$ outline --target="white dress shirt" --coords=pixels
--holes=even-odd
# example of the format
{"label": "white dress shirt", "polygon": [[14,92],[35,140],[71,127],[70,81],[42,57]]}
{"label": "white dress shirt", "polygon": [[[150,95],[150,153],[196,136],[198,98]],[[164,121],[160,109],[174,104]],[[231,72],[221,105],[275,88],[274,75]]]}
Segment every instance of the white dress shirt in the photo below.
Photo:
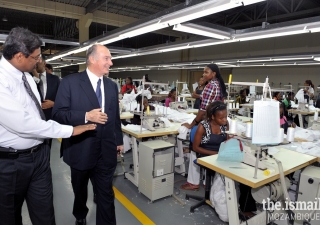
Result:
{"label": "white dress shirt", "polygon": [[102,100],[102,104],[101,109],[102,107],[102,112],[104,112],[105,104],[105,94],[104,89],[103,76],[99,78],[98,76],[94,74],[87,68],[86,71],[88,75],[90,81],[92,85],[94,92],[96,92],[98,80],[101,79],[101,85],[100,89],[101,87]]}
{"label": "white dress shirt", "polygon": [[[34,102],[25,89],[22,79],[22,72],[17,69],[3,57],[0,59],[0,116],[0,147],[11,147],[15,149],[27,149],[42,143],[45,138],[67,138],[71,136],[73,131],[73,126],[61,125],[54,121],[50,120],[46,122],[40,118],[39,112]],[[29,73],[25,73],[26,77],[31,88],[38,100],[41,106],[40,97],[33,79]]]}
{"label": "white dress shirt", "polygon": [[39,78],[34,76],[33,77],[33,78],[37,84],[40,82],[40,78],[41,79],[43,83],[43,99],[44,101],[46,96],[47,90],[47,82],[46,71],[42,72],[44,73],[39,73]]}

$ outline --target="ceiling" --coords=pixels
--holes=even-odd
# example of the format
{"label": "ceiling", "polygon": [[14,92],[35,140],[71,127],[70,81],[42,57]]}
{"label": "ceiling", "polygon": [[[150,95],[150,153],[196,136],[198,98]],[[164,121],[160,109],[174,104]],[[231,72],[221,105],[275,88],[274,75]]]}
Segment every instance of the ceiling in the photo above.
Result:
{"label": "ceiling", "polygon": [[[96,13],[100,13],[101,20],[94,19],[89,28],[89,37],[90,39],[103,35],[108,35],[109,32],[114,31],[127,24],[131,24],[139,20],[150,19],[156,14],[165,14],[179,8],[186,7],[190,4],[205,2],[204,0],[106,0],[43,0],[39,1],[27,0],[0,0],[0,33],[4,34],[8,34],[11,29],[17,26],[25,27],[47,39],[79,42],[79,32],[76,24],[78,20],[75,15],[82,14],[78,12],[89,12],[94,13],[94,18],[98,17]],[[204,17],[188,22],[197,23],[207,22],[213,25],[218,25],[234,29],[245,29],[259,26],[266,21],[272,24],[317,16],[320,14],[320,0],[267,0],[267,1],[247,6],[239,7]],[[176,31],[172,31],[172,26],[158,31],[124,39],[107,45],[123,49],[137,49],[195,38],[197,35]],[[42,49],[43,53],[48,54],[58,52],[73,46],[57,43],[47,43]],[[108,23],[102,23],[103,19],[107,19]],[[8,21],[3,21],[5,17]],[[108,21],[112,19],[112,23]]]}

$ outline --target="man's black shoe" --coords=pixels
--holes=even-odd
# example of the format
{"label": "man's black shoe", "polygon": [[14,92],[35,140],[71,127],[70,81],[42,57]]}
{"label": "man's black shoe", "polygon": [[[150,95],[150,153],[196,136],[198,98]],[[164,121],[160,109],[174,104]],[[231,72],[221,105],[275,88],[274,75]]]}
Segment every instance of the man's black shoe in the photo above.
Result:
{"label": "man's black shoe", "polygon": [[75,225],[86,225],[86,219],[82,219],[80,220],[76,220]]}

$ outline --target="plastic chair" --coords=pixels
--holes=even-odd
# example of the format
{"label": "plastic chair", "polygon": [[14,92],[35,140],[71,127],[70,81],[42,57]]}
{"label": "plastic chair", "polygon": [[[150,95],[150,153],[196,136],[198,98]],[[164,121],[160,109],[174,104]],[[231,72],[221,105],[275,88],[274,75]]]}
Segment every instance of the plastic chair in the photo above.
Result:
{"label": "plastic chair", "polygon": [[[195,209],[203,205],[207,204],[206,201],[208,198],[209,200],[211,179],[212,174],[211,171],[207,171],[206,169],[206,174],[205,191],[205,197],[202,197],[194,195],[186,194],[186,198],[188,201],[190,197],[191,198],[200,201],[190,207],[190,212],[192,212],[193,213]],[[196,131],[198,126],[195,126],[191,129],[190,134],[190,148],[192,151],[192,145]],[[194,160],[194,163],[201,167],[199,168],[202,169],[204,168]]]}

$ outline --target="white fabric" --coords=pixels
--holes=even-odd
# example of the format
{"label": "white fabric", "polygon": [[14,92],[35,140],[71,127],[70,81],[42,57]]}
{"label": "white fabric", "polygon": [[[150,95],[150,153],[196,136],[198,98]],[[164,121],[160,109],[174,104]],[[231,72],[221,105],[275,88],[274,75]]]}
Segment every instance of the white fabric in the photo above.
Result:
{"label": "white fabric", "polygon": [[[222,179],[223,176],[216,172],[214,178],[213,184],[211,187],[210,196],[210,200],[212,204],[212,207],[214,207],[216,212],[221,220],[228,223],[229,219],[228,214],[227,203],[225,187],[224,181]],[[237,182],[235,182],[235,187],[237,196],[237,200],[238,199],[240,195],[240,191],[239,186]]]}
{"label": "white fabric", "polygon": [[124,133],[123,134],[123,144],[124,148],[123,153],[125,153],[129,150],[131,149],[131,139],[128,134]]}
{"label": "white fabric", "polygon": [[311,141],[311,142],[315,140],[315,136],[311,130],[301,129],[303,128],[297,127],[295,129],[294,137],[297,138],[302,139],[307,141]]}
{"label": "white fabric", "polygon": [[188,182],[194,185],[199,185],[200,181],[200,166],[199,166],[193,162],[195,161],[193,160],[197,159],[196,154],[194,151],[191,151],[190,154],[189,162],[188,175],[187,182]]}
{"label": "white fabric", "polygon": [[172,124],[167,118],[163,117],[159,117],[160,121],[164,122],[166,128],[173,126],[172,125]]}
{"label": "white fabric", "polygon": [[180,139],[186,140],[187,139],[187,135],[190,131],[190,129],[188,129],[188,128],[184,126],[180,126],[178,130],[179,134],[177,137]]}
{"label": "white fabric", "polygon": [[88,75],[90,81],[92,85],[94,92],[96,92],[98,80],[101,79],[101,85],[100,89],[101,87],[102,100],[102,104],[101,109],[102,107],[102,112],[104,112],[105,104],[105,97],[104,86],[103,77],[100,77],[100,79],[97,75],[93,74],[87,67],[86,71]]}
{"label": "white fabric", "polygon": [[[138,125],[135,125],[129,124],[125,126],[126,128],[132,131],[138,132],[139,131],[140,133],[140,127],[142,126]],[[142,128],[142,131],[146,131],[148,129]]]}
{"label": "white fabric", "polygon": [[[11,147],[17,149],[24,149],[32,147],[42,143],[45,138],[66,138],[70,137],[73,131],[73,126],[61,125],[54,121],[50,120],[46,122],[40,118],[39,112],[34,102],[25,89],[22,79],[22,72],[18,70],[3,57],[2,56],[0,63],[0,110],[1,114],[0,119],[0,147]],[[36,84],[29,73],[25,73],[26,77],[31,88],[38,100],[40,105],[40,96],[37,89]]]}
{"label": "white fabric", "polygon": [[303,89],[300,89],[295,96],[295,97],[298,101],[299,102],[304,103],[304,93]]}

